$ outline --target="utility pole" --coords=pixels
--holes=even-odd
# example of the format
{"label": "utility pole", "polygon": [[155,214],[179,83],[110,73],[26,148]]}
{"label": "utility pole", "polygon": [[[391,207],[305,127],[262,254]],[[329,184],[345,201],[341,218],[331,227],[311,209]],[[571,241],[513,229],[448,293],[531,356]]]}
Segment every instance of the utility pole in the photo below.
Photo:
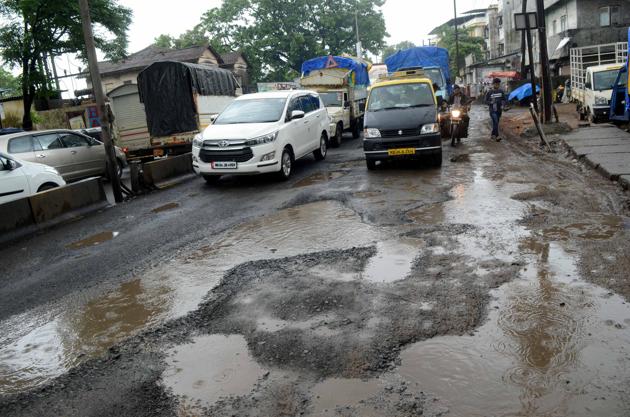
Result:
{"label": "utility pole", "polygon": [[[526,75],[526,56],[525,56],[527,45],[526,46],[527,34],[528,30],[526,31],[522,31],[521,38],[521,74],[525,79]],[[524,15],[527,11],[527,0],[522,0],[522,12]]]}
{"label": "utility pole", "polygon": [[111,182],[116,203],[123,202],[123,197],[121,189],[120,180],[117,174],[116,165],[115,152],[111,137],[109,112],[105,103],[105,96],[103,91],[94,42],[91,20],[89,11],[88,0],[79,0],[80,12],[91,78],[101,124],[102,132],[102,137],[106,153],[109,178]]}
{"label": "utility pole", "polygon": [[453,0],[454,15],[455,33],[456,56],[456,67],[457,73],[453,82],[455,82],[460,72],[459,46],[458,33],[457,9],[456,4],[456,0]]}
{"label": "utility pole", "polygon": [[362,45],[360,39],[358,21],[358,12],[355,12],[355,23],[357,42],[356,44],[357,58],[361,59],[362,57]]}
{"label": "utility pole", "polygon": [[543,106],[544,112],[544,123],[549,123],[552,119],[552,108],[551,85],[551,80],[549,70],[549,62],[547,41],[546,34],[546,28],[545,13],[544,0],[537,0],[538,27],[539,33],[540,60],[541,68]]}

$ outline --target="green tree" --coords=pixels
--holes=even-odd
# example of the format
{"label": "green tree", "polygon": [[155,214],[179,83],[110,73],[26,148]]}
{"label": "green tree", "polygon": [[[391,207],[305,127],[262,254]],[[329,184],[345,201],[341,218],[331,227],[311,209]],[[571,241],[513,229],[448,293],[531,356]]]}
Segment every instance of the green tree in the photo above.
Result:
{"label": "green tree", "polygon": [[[78,0],[4,0],[0,5],[0,19],[3,23],[0,27],[0,54],[9,65],[22,67],[21,86],[24,103],[23,129],[30,130],[33,126],[30,109],[35,97],[45,95],[50,89],[50,81],[47,77],[45,68],[48,57],[66,53],[77,53],[84,58],[84,42]],[[131,10],[118,4],[117,0],[90,0],[90,11],[94,26],[95,43],[108,59],[116,60],[125,56],[127,45],[127,37],[126,32],[131,22]]]}
{"label": "green tree", "polygon": [[19,78],[12,75],[13,74],[0,66],[0,96],[3,95],[7,96],[12,95],[19,94],[20,89],[21,90]]}
{"label": "green tree", "polygon": [[413,42],[409,41],[403,41],[396,44],[386,46],[382,51],[382,59],[383,61],[388,57],[392,55],[401,50],[412,48],[416,46]]}
{"label": "green tree", "polygon": [[287,81],[299,77],[302,63],[307,59],[328,54],[355,54],[355,11],[357,15],[363,49],[377,55],[384,46],[383,39],[387,36],[384,18],[380,9],[385,0],[225,0],[221,7],[213,8],[204,14],[199,25],[187,32],[171,43],[172,47],[182,47],[207,42],[220,52],[243,51],[251,65],[251,71],[253,80]]}
{"label": "green tree", "polygon": [[[465,57],[471,54],[474,56],[475,60],[479,60],[484,56],[484,52],[486,45],[483,38],[471,36],[469,32],[460,30],[458,33],[459,53],[459,63],[460,68],[463,68],[465,63]],[[450,66],[451,74],[458,76],[457,72],[455,32],[454,28],[450,26],[444,25],[440,33],[440,38],[437,45],[448,50],[450,59]],[[453,76],[453,83],[455,80]]]}

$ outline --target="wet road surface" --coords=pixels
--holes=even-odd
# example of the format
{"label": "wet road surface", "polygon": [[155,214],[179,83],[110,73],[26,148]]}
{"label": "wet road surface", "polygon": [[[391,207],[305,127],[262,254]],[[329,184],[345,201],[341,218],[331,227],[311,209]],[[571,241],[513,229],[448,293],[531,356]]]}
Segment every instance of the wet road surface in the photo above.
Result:
{"label": "wet road surface", "polygon": [[625,303],[630,293],[630,226],[628,196],[562,155],[544,155],[523,143],[490,142],[484,111],[473,111],[471,137],[455,150],[445,146],[443,169],[420,168],[412,164],[398,164],[367,172],[358,140],[347,139],[340,149],[331,150],[325,163],[301,161],[291,182],[278,183],[266,178],[226,178],[214,188],[197,181],[150,195],[0,250],[6,273],[0,299],[0,415],[264,416],[625,416],[630,415],[630,307]]}

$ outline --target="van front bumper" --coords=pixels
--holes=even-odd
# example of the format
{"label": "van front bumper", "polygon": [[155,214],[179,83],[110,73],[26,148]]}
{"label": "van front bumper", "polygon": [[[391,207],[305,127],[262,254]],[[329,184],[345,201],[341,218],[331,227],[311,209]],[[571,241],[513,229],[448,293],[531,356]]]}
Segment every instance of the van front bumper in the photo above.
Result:
{"label": "van front bumper", "polygon": [[[364,139],[363,143],[366,159],[379,160],[391,158],[398,159],[406,157],[417,157],[427,155],[439,154],[442,150],[442,142],[440,134],[436,134],[407,137],[383,138]],[[389,151],[393,149],[411,149],[412,147],[415,151],[414,154],[390,156]]]}

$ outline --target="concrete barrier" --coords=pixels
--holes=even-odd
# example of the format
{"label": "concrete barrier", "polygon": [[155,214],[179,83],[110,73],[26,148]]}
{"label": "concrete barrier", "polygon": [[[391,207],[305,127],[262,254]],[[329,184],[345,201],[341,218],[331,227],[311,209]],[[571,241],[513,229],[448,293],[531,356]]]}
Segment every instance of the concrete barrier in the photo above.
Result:
{"label": "concrete barrier", "polygon": [[169,179],[182,175],[193,173],[192,162],[192,154],[190,153],[185,154],[158,160],[146,163],[143,164],[142,169],[144,182],[148,185],[156,185]]}
{"label": "concrete barrier", "polygon": [[29,198],[21,198],[23,199],[16,200],[6,203],[0,205],[0,235],[11,231],[20,228],[34,225],[35,223],[32,213]]}
{"label": "concrete barrier", "polygon": [[100,209],[108,205],[102,181],[100,178],[90,178],[61,187],[53,189],[24,198],[0,205],[0,242],[13,239],[54,225],[87,212]]}

